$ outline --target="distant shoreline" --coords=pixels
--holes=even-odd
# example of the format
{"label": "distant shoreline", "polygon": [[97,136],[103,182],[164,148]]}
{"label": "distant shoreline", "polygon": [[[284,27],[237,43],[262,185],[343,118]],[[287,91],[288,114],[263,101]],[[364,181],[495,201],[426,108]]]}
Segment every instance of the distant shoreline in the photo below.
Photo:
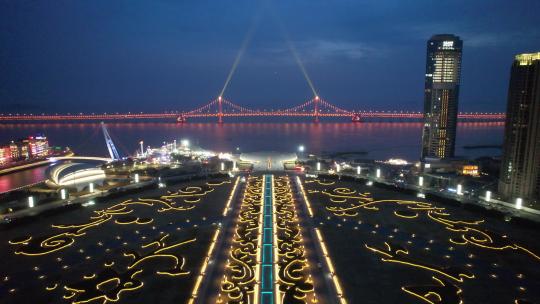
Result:
{"label": "distant shoreline", "polygon": [[72,156],[73,152],[69,151],[71,152],[60,154],[56,154],[48,156],[49,157],[44,159],[42,158],[38,159],[29,161],[26,161],[22,164],[17,164],[0,169],[0,176],[25,170],[33,168],[47,165],[52,162],[50,158],[52,158],[60,156]]}

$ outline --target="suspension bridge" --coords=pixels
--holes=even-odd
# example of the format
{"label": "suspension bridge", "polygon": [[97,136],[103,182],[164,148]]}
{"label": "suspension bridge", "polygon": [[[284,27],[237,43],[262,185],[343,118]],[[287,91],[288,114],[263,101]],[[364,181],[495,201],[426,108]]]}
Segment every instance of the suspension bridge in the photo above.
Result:
{"label": "suspension bridge", "polygon": [[[305,102],[293,107],[274,110],[266,110],[254,109],[238,105],[220,96],[198,108],[187,111],[173,111],[161,113],[100,113],[36,114],[0,114],[0,122],[33,122],[82,121],[120,121],[143,120],[162,120],[175,121],[179,123],[184,123],[193,118],[203,119],[207,118],[214,119],[219,123],[223,123],[225,118],[246,117],[288,117],[293,118],[306,117],[313,118],[313,122],[318,122],[322,117],[346,118],[353,122],[359,122],[372,120],[399,121],[420,121],[423,117],[423,112],[401,111],[359,111],[343,109],[317,96]],[[470,112],[463,112],[458,114],[458,119],[464,121],[504,121],[506,113]]]}

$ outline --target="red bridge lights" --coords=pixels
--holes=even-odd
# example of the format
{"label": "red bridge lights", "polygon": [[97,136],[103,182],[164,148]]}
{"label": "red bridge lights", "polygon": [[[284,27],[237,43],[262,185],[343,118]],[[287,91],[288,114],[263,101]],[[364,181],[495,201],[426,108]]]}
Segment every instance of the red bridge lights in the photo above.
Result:
{"label": "red bridge lights", "polygon": [[[367,119],[382,119],[391,120],[396,119],[400,120],[404,119],[416,121],[422,119],[423,114],[419,112],[397,110],[383,111],[363,110],[351,111],[340,108],[315,95],[312,99],[291,108],[266,110],[252,109],[240,106],[229,101],[220,95],[215,99],[193,110],[180,112],[176,111],[169,111],[162,113],[127,112],[127,114],[122,113],[86,114],[82,113],[72,114],[47,114],[43,113],[40,115],[12,113],[0,114],[0,122],[19,121],[31,121],[100,120],[171,119],[181,123],[186,122],[188,118],[218,118],[218,123],[223,123],[225,117],[312,117],[316,123],[322,117],[346,117],[355,122],[363,121]],[[475,113],[468,112],[457,115],[459,119],[473,121],[493,121],[502,122],[505,118],[505,113]]]}

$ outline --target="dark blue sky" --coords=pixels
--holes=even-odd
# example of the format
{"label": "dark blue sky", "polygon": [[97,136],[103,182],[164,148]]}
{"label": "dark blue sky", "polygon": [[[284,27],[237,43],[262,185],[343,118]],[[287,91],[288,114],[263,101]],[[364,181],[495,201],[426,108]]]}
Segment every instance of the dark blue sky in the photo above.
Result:
{"label": "dark blue sky", "polygon": [[420,110],[423,102],[423,81],[425,65],[425,42],[434,33],[452,33],[461,36],[464,41],[464,52],[460,111],[504,111],[511,62],[515,53],[540,51],[539,0],[417,0],[413,1],[393,0],[325,0],[256,1],[252,0],[143,1],[125,0],[59,1],[0,0],[0,112],[17,111],[51,112],[88,111],[145,111],[186,110],[215,98],[219,93],[244,37],[260,15],[257,27],[225,95],[230,100],[243,105],[257,107],[273,107],[293,105],[311,98],[312,94],[298,67],[276,20],[281,20],[305,65],[318,91],[325,99],[345,108],[356,109],[391,109]]}

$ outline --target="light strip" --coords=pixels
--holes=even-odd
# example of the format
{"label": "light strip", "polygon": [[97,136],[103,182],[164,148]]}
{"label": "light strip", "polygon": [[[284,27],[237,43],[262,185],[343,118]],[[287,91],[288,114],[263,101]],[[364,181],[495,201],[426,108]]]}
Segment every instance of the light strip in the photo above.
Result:
{"label": "light strip", "polygon": [[261,269],[261,265],[262,261],[261,260],[262,246],[263,236],[262,231],[264,220],[264,204],[265,178],[263,177],[262,185],[261,190],[261,202],[260,200],[261,207],[261,211],[259,217],[258,242],[257,259],[257,263],[255,269],[255,275],[254,298],[254,304],[257,304],[259,301],[260,275]]}
{"label": "light strip", "polygon": [[344,297],[343,296],[343,291],[340,284],[334,269],[324,241],[320,232],[318,228],[314,228],[318,239],[322,249],[324,257],[330,271],[331,276],[340,301],[340,303],[345,304],[347,303]]}
{"label": "light strip", "polygon": [[197,297],[200,286],[201,283],[206,273],[206,269],[208,265],[210,259],[213,253],[215,246],[216,242],[220,232],[220,228],[218,228],[215,232],[205,258],[203,264],[201,268],[195,284],[190,298],[188,302],[190,304],[194,303],[194,302]]}
{"label": "light strip", "polygon": [[240,178],[239,176],[237,177],[232,190],[230,194],[227,202],[225,207],[223,211],[223,216],[227,216],[229,208],[235,193],[236,193],[236,189]]}
{"label": "light strip", "polygon": [[313,213],[311,207],[311,205],[308,199],[302,184],[300,179],[298,175],[297,178],[297,183],[300,189],[303,196],[304,201],[306,204],[308,211],[310,217],[313,217]]}
{"label": "light strip", "polygon": [[[263,221],[260,226],[264,231],[261,237],[261,244],[260,249],[265,258],[267,257],[266,253],[266,249],[270,246],[272,250],[270,251],[271,259],[270,261],[262,261],[261,266],[262,270],[260,279],[261,283],[261,291],[259,296],[261,303],[269,303],[265,300],[267,295],[271,295],[271,304],[275,303],[276,293],[275,294],[276,288],[274,282],[274,277],[278,273],[274,271],[276,263],[275,262],[276,243],[272,242],[275,240],[275,219],[274,206],[273,175],[265,175],[263,181],[263,192],[264,196],[263,201]],[[269,228],[272,236],[272,237],[268,243],[265,237],[266,232]],[[266,221],[268,216],[270,216],[272,220],[269,227],[266,226]],[[267,271],[269,267],[270,282],[266,281],[268,275]],[[267,207],[271,207],[271,210],[267,210]],[[268,284],[269,282],[270,288],[269,288]]]}
{"label": "light strip", "polygon": [[[273,255],[274,261],[274,266],[275,284],[274,288],[275,298],[275,303],[277,304],[281,303],[281,299],[279,291],[279,278],[278,280],[279,272],[278,265],[279,257],[278,248],[277,229],[276,214],[277,216],[276,207],[275,192],[273,188],[272,194],[272,198],[273,202],[272,207],[273,217],[272,215],[273,225],[273,241],[274,257]],[[272,185],[274,185],[274,178],[272,175]]]}

